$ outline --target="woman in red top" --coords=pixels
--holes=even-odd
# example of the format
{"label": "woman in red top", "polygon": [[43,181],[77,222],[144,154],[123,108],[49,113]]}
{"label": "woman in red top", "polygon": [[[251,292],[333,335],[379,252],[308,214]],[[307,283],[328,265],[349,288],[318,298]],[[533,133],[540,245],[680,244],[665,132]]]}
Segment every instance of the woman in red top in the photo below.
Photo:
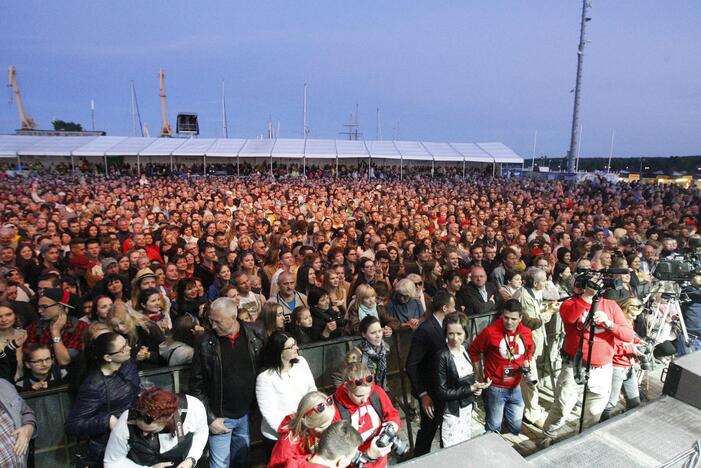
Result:
{"label": "woman in red top", "polygon": [[[626,402],[626,411],[636,407],[640,405],[639,387],[635,370],[634,363],[635,356],[638,354],[635,345],[641,342],[637,334],[632,340],[627,342],[616,338],[614,347],[613,368],[612,388],[609,400],[602,414],[601,421],[609,419],[619,400],[622,389]],[[628,298],[620,304],[621,308],[630,327],[633,327],[633,324],[638,315],[643,311],[644,307],[641,301],[636,298]]]}
{"label": "woman in red top", "polygon": [[318,391],[313,391],[304,396],[298,406],[297,412],[289,415],[283,420],[278,430],[280,436],[273,450],[268,464],[269,468],[295,467],[306,460],[310,455],[315,453],[320,435],[331,424],[334,417],[333,399]]}

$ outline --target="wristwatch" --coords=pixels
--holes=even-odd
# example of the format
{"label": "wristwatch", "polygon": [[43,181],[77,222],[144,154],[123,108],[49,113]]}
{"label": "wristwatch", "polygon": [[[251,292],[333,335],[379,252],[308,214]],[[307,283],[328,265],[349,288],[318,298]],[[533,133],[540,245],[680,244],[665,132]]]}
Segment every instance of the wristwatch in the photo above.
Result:
{"label": "wristwatch", "polygon": [[56,344],[61,342],[61,337],[59,336],[55,336],[57,337],[52,337],[53,343],[55,343]]}

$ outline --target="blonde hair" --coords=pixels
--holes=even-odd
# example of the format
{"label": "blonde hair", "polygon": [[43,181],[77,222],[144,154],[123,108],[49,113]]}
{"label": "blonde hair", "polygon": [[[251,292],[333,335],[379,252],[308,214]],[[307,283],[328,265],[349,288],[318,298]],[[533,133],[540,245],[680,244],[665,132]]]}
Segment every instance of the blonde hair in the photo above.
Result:
{"label": "blonde hair", "polygon": [[371,286],[366,284],[362,284],[357,287],[355,293],[355,297],[356,295],[355,302],[360,306],[366,298],[373,295],[377,296],[375,289]]}
{"label": "blonde hair", "polygon": [[307,414],[311,410],[326,400],[328,396],[321,392],[317,391],[313,391],[308,393],[301,399],[296,412],[287,425],[290,430],[288,436],[293,443],[300,437],[307,434],[310,429],[314,429],[321,426],[333,418],[334,411],[333,407],[328,407],[322,412],[311,411],[311,413]]}
{"label": "blonde hair", "polygon": [[135,311],[130,311],[124,303],[120,302],[115,302],[111,308],[108,317],[110,324],[115,331],[117,331],[112,323],[114,321],[120,321],[124,323],[126,327],[127,340],[132,347],[138,342],[138,328],[140,327],[148,333],[150,332],[148,325],[150,319],[139,312]]}
{"label": "blonde hair", "polygon": [[[348,364],[345,368],[343,372],[343,379],[346,383],[346,387],[352,389],[356,388],[356,384],[351,382],[360,379],[364,379],[373,374],[366,365],[360,362],[353,362]],[[364,382],[361,386],[369,386],[372,384]]]}
{"label": "blonde hair", "polygon": [[619,304],[624,314],[629,320],[633,320],[638,314],[632,314],[629,312],[632,307],[642,307],[644,306],[642,302],[639,298],[632,297],[624,300]]}

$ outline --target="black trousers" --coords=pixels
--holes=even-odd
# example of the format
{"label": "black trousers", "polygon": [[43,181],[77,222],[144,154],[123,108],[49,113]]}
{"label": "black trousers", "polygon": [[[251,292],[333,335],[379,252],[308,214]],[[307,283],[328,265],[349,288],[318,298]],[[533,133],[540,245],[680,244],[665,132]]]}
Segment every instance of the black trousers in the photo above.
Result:
{"label": "black trousers", "polygon": [[420,426],[417,435],[414,450],[414,456],[420,456],[430,452],[432,443],[443,418],[443,408],[436,404],[436,400],[434,400],[434,413],[433,418],[429,418],[427,414],[424,411],[419,399],[420,415]]}

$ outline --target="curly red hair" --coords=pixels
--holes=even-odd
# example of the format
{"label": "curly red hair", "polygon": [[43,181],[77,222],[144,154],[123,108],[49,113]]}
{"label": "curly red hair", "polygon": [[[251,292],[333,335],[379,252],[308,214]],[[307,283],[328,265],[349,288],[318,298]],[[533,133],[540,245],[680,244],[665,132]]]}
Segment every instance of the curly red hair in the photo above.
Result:
{"label": "curly red hair", "polygon": [[166,428],[171,432],[175,431],[176,418],[178,410],[178,398],[175,393],[165,390],[157,388],[150,388],[141,392],[135,405],[136,412],[142,415],[147,415],[154,419],[161,419],[170,418],[170,421],[166,424]]}

